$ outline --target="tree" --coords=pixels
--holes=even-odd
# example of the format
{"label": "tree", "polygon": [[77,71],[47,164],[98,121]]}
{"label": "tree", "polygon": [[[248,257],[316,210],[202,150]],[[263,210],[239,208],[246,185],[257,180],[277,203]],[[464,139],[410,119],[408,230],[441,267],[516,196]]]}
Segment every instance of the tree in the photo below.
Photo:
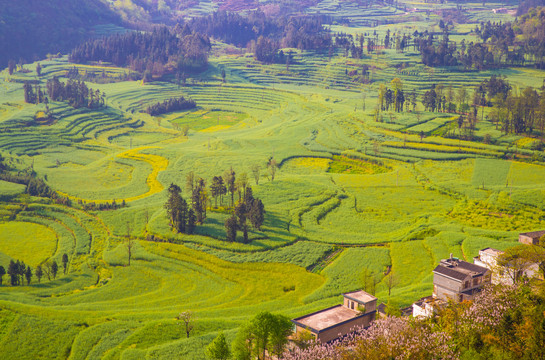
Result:
{"label": "tree", "polygon": [[398,283],[398,277],[390,270],[390,271],[388,275],[386,277],[386,283],[388,290],[388,297],[390,297],[392,288],[394,288]]}
{"label": "tree", "polygon": [[0,286],[2,285],[3,277],[6,273],[6,271],[4,267],[0,265]]}
{"label": "tree", "polygon": [[36,269],[36,270],[35,274],[38,280],[38,282],[39,284],[43,275],[42,265],[38,265]]}
{"label": "tree", "polygon": [[232,352],[234,359],[239,360],[250,360],[252,357],[252,350],[254,346],[254,336],[252,332],[252,325],[249,321],[240,327],[238,331],[235,339],[232,344]]}
{"label": "tree", "polygon": [[237,190],[236,185],[236,174],[232,168],[231,166],[230,170],[227,170],[224,175],[225,182],[227,189],[231,196],[231,201],[229,206],[234,207],[234,194]]}
{"label": "tree", "polygon": [[291,322],[287,317],[263,311],[258,314],[246,324],[241,327],[233,344],[233,354],[236,359],[251,359],[256,358],[259,360],[265,360],[266,354],[273,355],[280,358],[284,351],[288,337],[291,333]]}
{"label": "tree", "polygon": [[27,285],[30,285],[31,280],[33,273],[32,275],[32,270],[30,266],[29,265],[26,269],[25,273],[25,277],[27,281]]}
{"label": "tree", "polygon": [[7,274],[9,275],[10,279],[10,283],[13,287],[14,286],[18,285],[19,281],[18,272],[18,267],[16,263],[12,260],[10,260],[8,267]]}
{"label": "tree", "polygon": [[130,224],[131,223],[127,222],[127,241],[126,245],[128,258],[128,266],[130,266],[133,250],[135,244],[131,238],[131,229]]}
{"label": "tree", "polygon": [[223,332],[220,332],[216,338],[209,344],[206,350],[206,354],[210,359],[217,360],[225,360],[229,359],[230,355],[230,350],[227,343]]}
{"label": "tree", "polygon": [[260,172],[261,168],[259,164],[255,164],[253,165],[252,165],[251,169],[256,185],[260,184],[259,183]]}
{"label": "tree", "polygon": [[202,224],[206,218],[206,208],[208,197],[206,193],[206,184],[205,179],[199,178],[193,191],[192,198],[192,207],[196,215],[197,223]]}
{"label": "tree", "polygon": [[36,72],[38,77],[42,76],[41,75],[41,72],[42,68],[40,64],[41,63],[37,63],[36,68]]}
{"label": "tree", "polygon": [[54,259],[51,264],[50,270],[53,277],[53,279],[55,279],[58,272],[58,265],[56,261]]}
{"label": "tree", "polygon": [[13,75],[14,71],[16,67],[16,64],[14,60],[9,60],[8,63],[8,71],[10,76]]}
{"label": "tree", "polygon": [[251,223],[254,228],[261,231],[261,227],[264,221],[264,216],[265,212],[264,205],[260,199],[253,199],[249,208],[248,216]]}
{"label": "tree", "polygon": [[187,338],[191,337],[190,336],[190,332],[194,329],[194,321],[195,321],[193,313],[190,311],[184,311],[179,314],[176,318],[177,320],[182,321],[184,325]]}
{"label": "tree", "polygon": [[65,252],[62,257],[63,271],[64,275],[65,273],[66,275],[67,267],[69,260],[68,256]]}
{"label": "tree", "polygon": [[272,157],[270,157],[267,164],[268,169],[271,176],[271,181],[274,181],[276,171],[278,167],[278,164],[276,160]]}
{"label": "tree", "polygon": [[375,275],[367,268],[364,268],[361,275],[361,279],[363,290],[370,294],[374,294],[377,282]]}
{"label": "tree", "polygon": [[194,187],[195,183],[195,175],[193,171],[190,171],[186,176],[186,192],[189,194],[193,194]]}
{"label": "tree", "polygon": [[225,187],[223,183],[223,178],[220,176],[214,176],[211,183],[210,187],[210,191],[213,198],[214,196],[215,204],[216,209],[218,207],[217,202],[218,198],[222,195],[223,188]]}
{"label": "tree", "polygon": [[233,215],[231,217],[227,218],[225,222],[226,234],[226,240],[230,242],[234,242],[236,240],[237,228],[237,221],[236,217]]}

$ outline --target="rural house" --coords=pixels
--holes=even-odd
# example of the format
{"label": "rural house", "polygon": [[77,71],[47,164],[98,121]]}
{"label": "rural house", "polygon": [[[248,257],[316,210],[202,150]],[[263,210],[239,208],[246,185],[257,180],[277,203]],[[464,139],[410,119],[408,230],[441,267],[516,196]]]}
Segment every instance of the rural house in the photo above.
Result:
{"label": "rural house", "polygon": [[485,267],[492,271],[492,284],[500,284],[511,285],[518,279],[523,276],[530,278],[534,277],[538,274],[539,270],[538,264],[529,262],[515,266],[510,267],[509,265],[505,266],[501,266],[497,264],[497,258],[504,252],[499,250],[490,248],[486,248],[479,251],[479,256],[474,258],[474,264]]}
{"label": "rural house", "polygon": [[292,320],[295,326],[295,330],[296,334],[309,330],[320,343],[326,343],[346,335],[357,328],[364,327],[368,327],[375,319],[377,298],[361,290],[343,294],[344,300],[342,305],[338,305],[296,318]]}
{"label": "rural house", "polygon": [[474,264],[454,258],[452,256],[448,259],[442,260],[433,271],[434,276],[433,283],[433,293],[431,297],[427,297],[420,299],[413,304],[413,317],[428,317],[432,315],[437,307],[441,307],[450,300],[460,302],[470,300],[480,291],[484,285],[491,282],[491,271],[486,267]]}
{"label": "rural house", "polygon": [[539,241],[540,238],[545,235],[545,230],[541,230],[541,231],[528,232],[519,234],[519,242],[528,245],[537,245]]}
{"label": "rural house", "polygon": [[451,256],[449,259],[441,260],[440,264],[433,270],[434,276],[433,285],[434,283],[433,294],[434,298],[446,301],[451,300],[460,302],[473,299],[475,294],[481,291],[483,285],[491,282],[491,272],[488,268],[457,259]]}

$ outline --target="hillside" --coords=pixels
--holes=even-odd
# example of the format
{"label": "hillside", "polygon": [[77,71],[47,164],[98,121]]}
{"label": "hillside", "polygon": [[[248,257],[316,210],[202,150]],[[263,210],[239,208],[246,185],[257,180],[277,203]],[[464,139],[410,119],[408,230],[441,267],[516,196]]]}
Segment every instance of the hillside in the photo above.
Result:
{"label": "hillside", "polygon": [[[183,24],[83,41],[56,57],[41,57],[18,70],[0,69],[0,265],[7,273],[0,273],[0,354],[1,359],[169,359],[208,360],[204,348],[222,333],[230,346],[252,318],[266,311],[293,319],[340,303],[342,294],[364,288],[396,311],[433,292],[433,268],[451,255],[470,262],[484,247],[506,250],[517,244],[518,233],[545,229],[545,99],[543,63],[524,42],[541,14],[533,11],[515,21],[513,14],[492,11],[498,4],[469,3],[453,17],[452,4],[420,3],[401,2],[393,4],[332,0],[306,1],[305,16],[276,16],[293,8],[273,6],[292,1],[130,1],[110,2],[116,9],[179,4],[179,15],[191,17]],[[79,11],[74,4],[71,18],[85,36],[97,21],[115,21],[99,2],[87,2],[94,12]],[[222,13],[220,7],[260,3],[264,13]],[[520,330],[540,327],[532,313],[511,313]],[[32,22],[20,3],[9,9],[11,24]],[[462,337],[459,341],[477,346],[496,342],[484,330],[482,340]],[[542,295],[525,298],[530,309],[543,313]],[[115,33],[115,26],[101,25],[94,33]],[[193,329],[187,330],[181,315],[191,313]],[[21,37],[23,48],[32,48],[34,41]],[[493,349],[505,360],[510,349]],[[53,11],[60,2],[37,5]],[[512,334],[488,333],[512,339]],[[151,12],[140,12],[148,22]]]}
{"label": "hillside", "polygon": [[65,53],[82,40],[90,36],[96,35],[96,26],[103,24],[119,24],[121,20],[100,0],[59,0],[43,1],[20,0],[16,1],[0,1],[0,43],[2,47],[0,54],[0,68],[6,67],[9,60],[14,59],[17,63],[21,58],[26,62],[31,62],[44,57],[48,53],[55,54],[60,52]]}

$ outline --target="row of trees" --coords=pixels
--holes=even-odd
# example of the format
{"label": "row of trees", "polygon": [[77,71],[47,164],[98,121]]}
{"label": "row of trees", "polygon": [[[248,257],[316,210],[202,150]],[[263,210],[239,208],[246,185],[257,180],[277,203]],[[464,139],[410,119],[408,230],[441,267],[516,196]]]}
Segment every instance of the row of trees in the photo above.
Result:
{"label": "row of trees", "polygon": [[81,63],[92,61],[105,61],[110,62],[118,66],[127,67],[142,73],[147,71],[156,76],[162,76],[165,72],[186,71],[203,71],[208,65],[208,53],[210,49],[210,41],[208,36],[195,32],[189,32],[179,33],[166,27],[158,27],[150,32],[130,32],[122,34],[118,34],[103,38],[85,42],[74,48],[69,57],[70,62]]}
{"label": "row of trees", "polygon": [[[3,275],[7,274],[9,277],[11,286],[15,286],[24,285],[25,281],[27,285],[30,285],[33,275],[37,278],[39,283],[44,275],[48,276],[48,280],[55,279],[60,268],[55,260],[48,261],[42,265],[37,265],[34,274],[31,267],[26,265],[23,261],[17,260],[10,260],[7,271],[4,267],[0,265],[0,285],[2,285],[3,279]],[[66,274],[69,261],[68,255],[65,253],[62,257],[63,273]]]}
{"label": "row of trees", "polygon": [[156,104],[150,105],[146,108],[145,112],[153,116],[159,115],[174,111],[180,111],[185,110],[192,109],[196,107],[196,102],[191,99],[186,99],[182,96],[178,98],[171,98],[162,102],[157,102]]}
{"label": "row of trees", "polygon": [[92,109],[97,108],[104,107],[106,94],[97,89],[88,88],[85,82],[76,80],[69,79],[66,84],[59,81],[57,77],[48,80],[46,84],[48,97],[52,101],[67,101],[72,106],[76,108],[84,107]]}

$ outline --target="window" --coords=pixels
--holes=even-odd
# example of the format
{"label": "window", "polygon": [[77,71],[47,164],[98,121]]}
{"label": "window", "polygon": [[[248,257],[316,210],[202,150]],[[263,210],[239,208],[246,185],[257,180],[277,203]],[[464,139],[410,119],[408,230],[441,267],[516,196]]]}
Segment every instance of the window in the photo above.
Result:
{"label": "window", "polygon": [[468,281],[466,281],[464,285],[464,288],[468,288],[470,286],[470,282]]}
{"label": "window", "polygon": [[473,281],[473,285],[475,286],[479,284],[480,282],[480,278],[474,278]]}

